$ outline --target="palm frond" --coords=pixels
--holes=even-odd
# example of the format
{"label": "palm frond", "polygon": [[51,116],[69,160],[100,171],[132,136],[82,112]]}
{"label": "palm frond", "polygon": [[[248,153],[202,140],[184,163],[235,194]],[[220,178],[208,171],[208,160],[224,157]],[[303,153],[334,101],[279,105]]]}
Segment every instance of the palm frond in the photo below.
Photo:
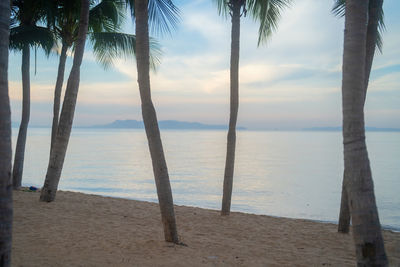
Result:
{"label": "palm frond", "polygon": [[213,2],[217,7],[218,14],[222,16],[222,17],[226,19],[228,17],[230,10],[228,4],[228,0],[213,0]]}
{"label": "palm frond", "polygon": [[376,46],[381,54],[383,53],[383,41],[382,36],[380,32],[377,33]]}
{"label": "palm frond", "polygon": [[[150,32],[156,35],[171,34],[173,29],[175,30],[180,20],[180,13],[178,8],[174,4],[172,0],[148,0],[148,6],[149,22]],[[134,6],[135,0],[125,0],[127,5],[130,9],[132,18],[135,18],[135,13]]]}
{"label": "palm frond", "polygon": [[180,19],[179,10],[173,3],[171,0],[150,0],[148,9],[149,15],[149,19],[150,31],[156,35],[161,34],[161,35],[165,33],[171,34],[171,31],[176,29]]}
{"label": "palm frond", "polygon": [[342,17],[345,15],[345,0],[335,0],[334,4],[332,8],[332,12],[335,16]]}
{"label": "palm frond", "polygon": [[[99,62],[104,68],[108,68],[113,65],[115,58],[121,58],[134,57],[136,52],[136,39],[135,35],[120,33],[100,32],[98,33],[90,33],[89,36],[93,44],[93,50],[96,58]],[[151,38],[150,41],[150,66],[154,71],[160,63],[160,59],[162,54],[159,44],[155,40]]]}
{"label": "palm frond", "polygon": [[383,51],[383,38],[382,36],[386,28],[384,21],[384,13],[383,8],[380,8],[378,11],[378,28],[376,44],[378,49],[380,52],[381,54]]}
{"label": "palm frond", "polygon": [[9,46],[11,50],[22,50],[25,45],[28,45],[32,47],[41,47],[45,52],[47,56],[50,53],[52,48],[55,44],[54,34],[48,28],[37,26],[29,26],[23,25],[16,27],[10,29],[10,42]]}
{"label": "palm frond", "polygon": [[285,8],[289,7],[293,0],[247,0],[246,4],[246,8],[255,22],[260,22],[259,31],[258,45],[266,42],[274,31],[276,31],[280,17],[281,17],[281,13]]}
{"label": "palm frond", "polygon": [[99,3],[90,9],[89,20],[89,30],[93,32],[99,32],[104,31],[109,32],[121,30],[121,26],[125,18],[124,8],[124,4],[120,1],[110,0],[104,0]]}
{"label": "palm frond", "polygon": [[[377,34],[376,45],[381,54],[382,53],[383,45],[383,40],[382,35],[386,28],[384,22],[384,12],[382,7],[378,11],[378,30]],[[334,4],[332,8],[332,12],[335,16],[342,17],[345,15],[346,4],[346,0],[335,0]],[[374,4],[376,4],[380,2],[373,3],[373,1],[379,1],[377,0],[370,0],[369,6],[371,7]],[[381,2],[380,5],[382,4]]]}

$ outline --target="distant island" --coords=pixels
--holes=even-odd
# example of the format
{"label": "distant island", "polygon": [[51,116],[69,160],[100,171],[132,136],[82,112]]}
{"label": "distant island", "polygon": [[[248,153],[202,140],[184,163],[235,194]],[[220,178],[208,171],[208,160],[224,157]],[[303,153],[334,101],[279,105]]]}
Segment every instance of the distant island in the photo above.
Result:
{"label": "distant island", "polygon": [[[158,122],[161,129],[176,129],[187,130],[191,129],[196,130],[228,130],[228,125],[222,125],[206,124],[195,122],[189,122],[173,120],[163,120]],[[116,120],[113,122],[108,124],[87,126],[74,126],[74,128],[82,128],[115,129],[144,129],[143,121],[131,120]],[[249,129],[238,125],[237,130],[269,131],[309,131],[332,132],[342,132],[342,126],[330,127],[320,127],[298,128],[251,128]],[[368,126],[365,128],[367,132],[400,132],[400,128],[392,128],[370,127]],[[46,125],[30,125],[29,128],[48,128],[52,126]],[[15,128],[19,127],[19,122],[13,122],[11,127]]]}
{"label": "distant island", "polygon": [[[338,126],[339,127],[320,127],[304,128],[301,130],[306,131],[342,131],[342,127]],[[400,128],[387,128],[369,127],[365,127],[366,132],[367,131],[374,132],[400,132]]]}
{"label": "distant island", "polygon": [[[215,130],[228,129],[227,125],[216,125],[204,124],[196,122],[190,122],[171,120],[164,120],[159,122],[159,127],[162,129],[183,129],[206,130]],[[143,121],[131,120],[117,120],[113,122],[108,124],[91,126],[88,128],[108,128],[129,129],[143,129],[144,127]],[[246,130],[246,127],[237,127],[238,130]]]}

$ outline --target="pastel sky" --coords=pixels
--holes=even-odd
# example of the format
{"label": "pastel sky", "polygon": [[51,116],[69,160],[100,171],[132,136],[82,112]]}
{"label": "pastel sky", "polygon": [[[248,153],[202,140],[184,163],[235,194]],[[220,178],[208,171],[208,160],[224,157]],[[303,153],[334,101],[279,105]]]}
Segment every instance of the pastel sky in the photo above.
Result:
{"label": "pastel sky", "polygon": [[[242,19],[240,56],[240,101],[238,125],[255,129],[294,129],[319,126],[339,126],[341,122],[341,71],[344,19],[335,17],[331,14],[332,0],[298,0],[282,14],[278,30],[266,45],[257,48],[258,26],[249,16]],[[157,72],[151,72],[152,97],[160,120],[171,120],[194,121],[212,124],[227,124],[229,117],[229,68],[230,46],[230,21],[219,17],[212,0],[175,1],[181,11],[181,23],[173,35],[159,38],[163,51],[162,63]],[[136,62],[132,59],[118,59],[112,69],[104,70],[96,61],[88,43],[81,69],[81,81],[74,124],[78,126],[108,123],[118,119],[132,119],[141,120],[140,101],[136,77]],[[365,109],[366,122],[367,126],[400,128],[400,15],[400,2],[396,0],[384,0],[386,30],[383,36],[384,40],[383,54],[377,53],[375,57]],[[34,54],[32,50],[31,67],[31,125],[51,125],[53,95],[58,63],[58,55],[51,55],[48,59],[38,50],[37,75],[34,74]],[[9,68],[10,90],[13,122],[19,122],[21,114],[21,75],[20,71],[21,53],[11,53]],[[68,58],[66,81],[72,62],[72,58]],[[126,28],[130,33],[134,31],[131,23],[127,22]]]}

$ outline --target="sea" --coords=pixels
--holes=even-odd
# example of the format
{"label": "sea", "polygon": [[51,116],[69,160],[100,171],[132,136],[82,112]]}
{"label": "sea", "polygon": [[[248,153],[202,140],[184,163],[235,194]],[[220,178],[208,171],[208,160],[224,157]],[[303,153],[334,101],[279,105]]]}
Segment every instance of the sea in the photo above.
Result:
{"label": "sea", "polygon": [[[237,132],[237,141],[234,180],[232,200],[232,211],[283,217],[308,219],[325,222],[337,222],[339,214],[343,168],[342,135],[337,131],[256,131],[245,130]],[[74,191],[92,194],[145,201],[157,202],[156,190],[146,136],[143,129],[107,129],[73,128],[59,186],[60,190]],[[193,206],[218,210],[221,205],[226,146],[226,130],[161,130],[162,139],[169,172],[175,205]],[[367,144],[374,182],[376,199],[381,223],[384,228],[400,232],[400,132],[366,132]],[[44,181],[49,157],[51,128],[29,128],[26,149],[23,178],[23,185],[41,187]],[[18,132],[18,128],[13,128],[13,145],[14,149]]]}

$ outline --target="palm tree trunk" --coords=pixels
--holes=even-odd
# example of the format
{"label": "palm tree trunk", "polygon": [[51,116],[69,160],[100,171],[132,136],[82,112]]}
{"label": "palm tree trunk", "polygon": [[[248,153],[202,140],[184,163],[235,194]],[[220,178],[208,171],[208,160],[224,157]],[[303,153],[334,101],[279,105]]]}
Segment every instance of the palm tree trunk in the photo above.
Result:
{"label": "palm tree trunk", "polygon": [[52,130],[51,141],[51,148],[53,145],[54,141],[57,131],[59,115],[61,94],[64,78],[66,60],[67,56],[67,51],[68,47],[63,41],[60,57],[57,77],[54,95],[53,114]]}
{"label": "palm tree trunk", "polygon": [[366,95],[369,82],[370,72],[371,74],[372,65],[375,53],[378,35],[379,14],[382,9],[383,4],[383,0],[369,0],[368,17],[367,35],[366,40],[366,54],[365,77],[365,84],[364,101],[364,105],[365,103]]}
{"label": "palm tree trunk", "polygon": [[223,188],[223,194],[221,215],[228,215],[230,214],[234,169],[235,153],[236,139],[236,128],[239,100],[239,59],[240,37],[240,17],[241,1],[231,1],[232,5],[231,7],[232,11],[231,48],[230,75],[230,113],[229,128],[227,138],[227,148],[225,168]]}
{"label": "palm tree trunk", "polygon": [[5,0],[0,0],[0,141],[0,224],[0,266],[11,266],[12,232],[13,209],[12,204],[12,186],[11,167],[12,159],[11,136],[11,117],[9,97],[8,86],[8,60],[9,36],[10,2]]}
{"label": "palm tree trunk", "polygon": [[[366,43],[365,71],[364,105],[365,103],[366,97],[369,81],[370,74],[374,57],[376,45],[378,34],[378,25],[379,19],[378,15],[381,9],[383,4],[383,0],[369,0],[368,17],[368,21]],[[341,206],[340,210],[339,219],[338,232],[345,233],[349,233],[351,215],[348,203],[347,193],[344,186],[342,186],[342,191]],[[343,182],[345,179],[343,176]]]}
{"label": "palm tree trunk", "polygon": [[13,170],[13,185],[14,189],[19,189],[21,186],[23,172],[24,158],[25,149],[27,134],[28,127],[30,116],[30,59],[30,49],[29,45],[24,45],[22,52],[22,64],[21,68],[22,76],[23,98],[22,113],[22,117],[19,130],[15,153],[14,163]]}
{"label": "palm tree trunk", "polygon": [[368,12],[368,2],[363,0],[346,0],[346,7],[343,64],[342,97],[343,123],[344,163],[345,178],[344,185],[347,192],[349,206],[352,217],[353,225],[353,234],[356,250],[357,262],[358,266],[388,266],[374,193],[374,188],[365,139],[364,114],[365,76],[366,40]]}
{"label": "palm tree trunk", "polygon": [[345,187],[344,181],[346,181],[343,174],[342,194],[341,197],[341,202],[339,219],[338,228],[338,232],[343,233],[347,233],[349,232],[351,216],[350,213],[350,209],[348,199],[347,191]]}
{"label": "palm tree trunk", "polygon": [[136,52],[139,90],[142,104],[142,114],[150,152],[157,191],[164,232],[165,240],[168,242],[179,243],[177,231],[172,194],[166,161],[164,155],[162,143],[155,110],[151,98],[149,68],[149,44],[148,21],[148,0],[135,0],[136,32]]}
{"label": "palm tree trunk", "polygon": [[58,186],[66,153],[71,131],[79,87],[80,77],[80,68],[84,52],[86,36],[88,28],[89,0],[82,0],[81,9],[80,22],[74,57],[73,64],[69,77],[59,122],[55,139],[51,150],[49,163],[45,181],[42,190],[40,198],[41,201],[50,202],[54,200]]}

